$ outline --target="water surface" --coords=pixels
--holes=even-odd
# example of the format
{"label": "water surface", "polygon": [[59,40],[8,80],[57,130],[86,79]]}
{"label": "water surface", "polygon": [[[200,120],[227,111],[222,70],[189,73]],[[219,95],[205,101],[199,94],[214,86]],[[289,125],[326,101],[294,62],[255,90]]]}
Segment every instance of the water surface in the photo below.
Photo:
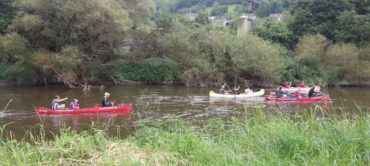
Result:
{"label": "water surface", "polygon": [[[341,110],[353,114],[357,114],[358,110],[369,111],[370,88],[344,88],[324,89],[323,91],[330,94],[333,100],[329,102],[284,102],[286,103],[265,101],[263,97],[252,98],[243,100],[225,99],[217,99],[209,98],[208,94],[209,90],[217,91],[217,89],[201,88],[192,88],[180,86],[176,87],[168,86],[113,86],[97,87],[88,92],[84,92],[80,89],[71,89],[61,86],[37,86],[35,87],[0,87],[0,109],[2,110],[11,99],[12,101],[5,112],[0,113],[0,125],[7,124],[6,131],[16,138],[22,138],[28,130],[34,133],[40,132],[41,125],[46,134],[57,131],[60,127],[68,127],[79,130],[87,130],[94,124],[109,128],[114,132],[124,137],[134,132],[136,123],[141,122],[155,122],[159,120],[167,120],[173,118],[182,119],[193,125],[202,125],[208,120],[213,118],[227,120],[233,117],[240,117],[242,114],[256,106],[261,107],[268,112],[274,113],[279,112],[289,115],[303,112],[317,106],[317,105],[327,110]],[[132,103],[133,107],[132,114],[128,116],[115,113],[59,115],[37,115],[34,110],[34,107],[50,107],[52,99],[58,94],[63,98],[68,97],[69,99],[64,103],[67,105],[75,98],[79,99],[80,106],[91,106],[100,102],[105,91],[111,93],[110,99],[114,99],[121,103]]]}

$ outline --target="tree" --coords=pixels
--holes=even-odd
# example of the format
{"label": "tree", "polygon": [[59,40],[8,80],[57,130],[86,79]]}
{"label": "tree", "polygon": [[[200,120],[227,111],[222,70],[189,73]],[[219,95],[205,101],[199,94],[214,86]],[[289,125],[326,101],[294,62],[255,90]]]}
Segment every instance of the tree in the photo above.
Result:
{"label": "tree", "polygon": [[370,17],[366,15],[357,15],[356,12],[352,11],[348,11],[341,13],[341,14],[338,18],[338,24],[335,31],[335,37],[334,37],[336,41],[342,41],[348,43],[355,43],[359,45],[365,45],[370,42]]}
{"label": "tree", "polygon": [[7,28],[11,23],[11,21],[15,13],[13,7],[11,5],[12,0],[2,0],[1,2],[0,0],[1,5],[0,6],[0,34],[5,33],[5,31]]}
{"label": "tree", "polygon": [[270,19],[266,19],[266,21],[261,25],[260,25],[253,27],[252,32],[264,39],[267,40],[280,44],[287,48],[292,48],[295,41],[296,40],[293,34],[286,26],[286,24],[275,22],[274,21]]}
{"label": "tree", "polygon": [[169,13],[167,12],[165,12],[161,14],[161,16],[156,19],[157,28],[162,28],[166,30],[166,29],[170,29],[173,24],[174,20],[173,16]]}
{"label": "tree", "polygon": [[268,14],[275,13],[281,13],[285,10],[289,8],[292,3],[293,0],[261,0],[259,3],[258,7],[256,12],[259,17],[265,17],[270,15]]}
{"label": "tree", "polygon": [[370,13],[370,1],[368,0],[350,0],[350,1],[355,7],[355,11],[356,9],[357,14],[361,15],[365,15]]}
{"label": "tree", "polygon": [[132,22],[129,18],[129,15],[126,4],[119,0],[62,0],[58,1],[40,0],[19,0],[15,5],[19,10],[10,28],[13,33],[18,34],[30,44],[30,51],[35,50],[32,54],[32,59],[27,61],[40,70],[40,74],[48,70],[55,74],[57,80],[60,80],[70,87],[74,87],[79,84],[75,81],[83,75],[83,70],[85,67],[86,63],[99,64],[105,63],[115,59],[120,54],[122,47],[123,39],[128,28],[132,27]]}
{"label": "tree", "polygon": [[218,3],[216,1],[213,5],[213,9],[211,11],[211,15],[214,16],[221,16],[227,13],[228,11],[228,6],[222,6]]}
{"label": "tree", "polygon": [[149,23],[151,18],[154,16],[155,10],[156,9],[155,4],[153,1],[154,0],[124,0],[125,4],[125,8],[127,11],[131,19],[132,23],[132,27],[133,29],[140,28],[142,29],[143,28]]}
{"label": "tree", "polygon": [[235,66],[234,66],[238,72],[240,77],[247,80],[251,80],[261,82],[275,82],[280,81],[281,74],[283,71],[283,55],[286,54],[286,49],[277,45],[272,44],[268,41],[262,39],[254,35],[252,35],[247,33],[239,36],[235,40],[229,41],[225,41],[230,44],[232,59]]}
{"label": "tree", "polygon": [[209,16],[207,12],[201,12],[197,14],[199,15],[195,18],[195,22],[202,25],[205,25],[210,23]]}
{"label": "tree", "polygon": [[21,36],[17,33],[9,33],[4,35],[0,36],[0,60],[1,62],[12,63],[17,63],[21,65],[24,65],[28,60],[29,62],[31,48],[29,42],[25,38]]}
{"label": "tree", "polygon": [[177,1],[171,0],[154,0],[156,8],[156,16],[160,15],[164,12],[173,12],[175,8],[176,2]]}
{"label": "tree", "polygon": [[337,18],[342,12],[348,10],[350,10],[354,7],[346,0],[324,0],[326,1],[318,0],[297,0],[293,5],[290,11],[294,19],[289,23],[288,28],[293,31],[295,35],[301,36],[312,33],[319,33],[325,35],[329,39],[333,40],[335,35],[333,30],[336,29],[338,19]]}

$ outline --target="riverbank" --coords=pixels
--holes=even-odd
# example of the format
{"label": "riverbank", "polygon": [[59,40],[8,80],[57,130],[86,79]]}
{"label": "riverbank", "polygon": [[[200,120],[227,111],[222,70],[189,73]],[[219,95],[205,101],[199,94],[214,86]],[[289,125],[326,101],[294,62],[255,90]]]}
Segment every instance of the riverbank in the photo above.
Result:
{"label": "riverbank", "polygon": [[337,116],[332,116],[325,114],[323,118],[320,110],[298,116],[289,117],[282,115],[269,115],[259,108],[254,110],[247,110],[244,116],[238,120],[234,119],[226,123],[218,120],[211,120],[202,128],[190,126],[180,120],[162,121],[149,126],[144,123],[138,126],[138,131],[132,136],[127,139],[122,139],[115,137],[109,137],[104,129],[93,128],[88,131],[77,133],[69,129],[62,129],[60,133],[55,134],[55,140],[46,140],[42,134],[38,135],[28,134],[30,142],[13,140],[9,138],[1,140],[0,153],[0,165],[118,165],[122,164],[129,165],[337,165],[368,165],[370,161],[370,115],[365,113],[360,116],[345,115]]}
{"label": "riverbank", "polygon": [[[169,81],[153,82],[149,83],[141,81],[120,81],[116,83],[115,83],[111,81],[92,81],[88,82],[87,86],[95,86],[97,87],[111,85],[127,86],[140,85],[148,85],[169,86],[185,86],[189,87],[210,88],[215,88],[215,87],[219,88],[222,83],[201,83],[194,85],[196,84],[187,84],[179,82]],[[42,86],[57,85],[66,86],[61,82],[57,82],[45,84],[41,83],[11,83],[5,82],[0,80],[0,87],[13,86],[27,87],[28,86]],[[266,83],[255,83],[251,84],[245,83],[239,83],[238,85],[242,87],[263,88],[275,88],[279,86],[278,84]],[[344,87],[342,88],[351,87],[361,87],[368,88],[370,87],[370,83],[360,83],[356,84],[332,84],[325,86],[330,88],[339,87]],[[81,87],[76,87],[79,88],[83,88],[85,87],[83,82],[81,82]],[[326,87],[321,85],[320,85],[322,87]]]}

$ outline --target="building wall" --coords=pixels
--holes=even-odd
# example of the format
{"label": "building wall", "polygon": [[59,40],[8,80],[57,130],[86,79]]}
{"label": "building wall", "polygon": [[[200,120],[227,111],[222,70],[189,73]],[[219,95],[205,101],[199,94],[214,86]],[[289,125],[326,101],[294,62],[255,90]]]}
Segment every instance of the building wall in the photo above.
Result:
{"label": "building wall", "polygon": [[248,17],[246,16],[242,16],[238,19],[237,34],[239,35],[243,33],[249,32],[251,29],[251,21],[248,21]]}

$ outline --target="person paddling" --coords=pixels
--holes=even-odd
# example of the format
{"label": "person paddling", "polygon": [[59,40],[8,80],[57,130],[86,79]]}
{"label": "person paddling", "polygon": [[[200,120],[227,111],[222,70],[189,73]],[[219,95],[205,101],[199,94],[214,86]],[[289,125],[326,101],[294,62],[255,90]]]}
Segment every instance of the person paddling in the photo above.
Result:
{"label": "person paddling", "polygon": [[225,85],[222,85],[220,90],[220,94],[225,94],[226,93],[225,89]]}
{"label": "person paddling", "polygon": [[247,86],[245,90],[245,94],[249,94],[253,92],[248,86]]}
{"label": "person paddling", "polygon": [[315,86],[314,86],[309,90],[308,97],[316,97],[316,94],[321,92],[316,92],[315,90]]}
{"label": "person paddling", "polygon": [[285,87],[283,88],[290,88],[290,82],[285,82],[283,86]]}
{"label": "person paddling", "polygon": [[102,107],[109,107],[113,106],[113,103],[109,101],[108,100],[109,95],[110,97],[110,93],[106,92],[104,93],[104,97],[102,101]]}
{"label": "person paddling", "polygon": [[300,81],[302,82],[298,84],[298,87],[303,88],[307,87],[306,86],[304,83],[304,81]]}
{"label": "person paddling", "polygon": [[65,108],[65,104],[58,105],[60,104],[58,103],[66,100],[69,98],[66,98],[60,99],[60,96],[58,95],[56,95],[52,102],[52,109],[64,109]]}
{"label": "person paddling", "polygon": [[296,93],[294,93],[296,98],[301,98],[300,88],[299,88],[294,92]]}
{"label": "person paddling", "polygon": [[240,86],[237,87],[236,84],[232,90],[232,92],[234,95],[239,94],[240,94],[240,90],[239,92]]}
{"label": "person paddling", "polygon": [[282,91],[282,87],[279,87],[277,91],[276,92],[276,96],[279,98],[283,98],[284,96],[284,92]]}

